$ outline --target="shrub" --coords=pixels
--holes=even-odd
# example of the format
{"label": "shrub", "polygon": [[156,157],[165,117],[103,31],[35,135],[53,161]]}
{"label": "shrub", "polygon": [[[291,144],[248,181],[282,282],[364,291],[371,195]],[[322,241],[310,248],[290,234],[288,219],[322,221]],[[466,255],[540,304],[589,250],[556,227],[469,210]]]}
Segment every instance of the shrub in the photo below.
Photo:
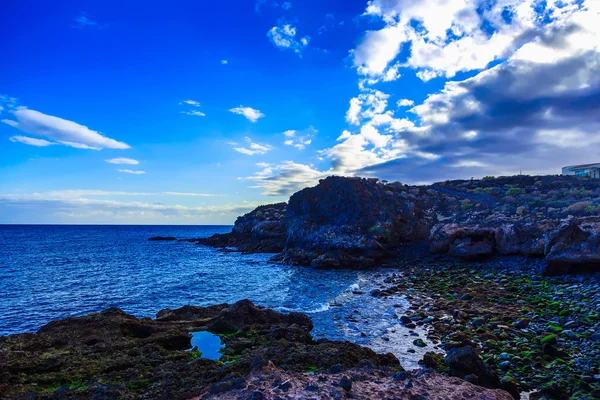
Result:
{"label": "shrub", "polygon": [[581,202],[578,202],[570,205],[567,209],[570,212],[576,213],[580,213],[586,211],[588,207],[592,207],[593,205],[594,204],[590,201],[585,201]]}
{"label": "shrub", "polygon": [[461,209],[466,210],[473,208],[473,203],[467,200],[461,203]]}
{"label": "shrub", "polygon": [[523,194],[527,193],[526,192],[524,189],[512,187],[506,191],[505,195],[508,196],[515,196]]}
{"label": "shrub", "polygon": [[484,176],[482,179],[482,180],[487,181],[493,180],[496,178],[493,176]]}

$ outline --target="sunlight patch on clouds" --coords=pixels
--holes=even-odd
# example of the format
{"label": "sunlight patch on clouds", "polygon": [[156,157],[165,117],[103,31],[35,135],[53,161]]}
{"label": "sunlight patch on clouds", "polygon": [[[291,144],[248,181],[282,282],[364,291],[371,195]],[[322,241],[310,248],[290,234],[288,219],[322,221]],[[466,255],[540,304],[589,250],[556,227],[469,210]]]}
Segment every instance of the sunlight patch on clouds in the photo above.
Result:
{"label": "sunlight patch on clouds", "polygon": [[509,56],[537,29],[543,25],[545,17],[564,18],[578,9],[579,0],[571,0],[563,2],[548,2],[542,12],[535,0],[508,0],[491,4],[480,0],[425,0],[421,1],[403,0],[370,0],[364,14],[381,19],[386,25],[380,30],[367,32],[362,41],[352,53],[359,74],[368,77],[373,83],[384,79],[389,74],[388,70],[395,67],[390,65],[398,57],[402,44],[410,45],[410,54],[406,60],[402,60],[402,66],[415,69],[422,80],[426,81],[438,76],[452,77],[459,72],[483,69],[492,61]]}

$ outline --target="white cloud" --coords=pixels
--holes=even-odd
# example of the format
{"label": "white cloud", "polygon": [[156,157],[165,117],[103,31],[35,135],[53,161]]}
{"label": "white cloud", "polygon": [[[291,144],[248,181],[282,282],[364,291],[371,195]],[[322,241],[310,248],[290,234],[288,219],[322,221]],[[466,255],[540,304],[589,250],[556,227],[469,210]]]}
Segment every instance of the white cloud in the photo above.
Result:
{"label": "white cloud", "polygon": [[29,145],[40,147],[46,147],[55,144],[55,143],[47,141],[48,140],[38,139],[22,136],[13,136],[8,139],[13,142],[17,142]]}
{"label": "white cloud", "polygon": [[[135,201],[119,201],[88,198],[83,196],[94,196],[94,194],[75,196],[64,196],[50,192],[49,193],[16,195],[10,194],[0,194],[0,216],[2,222],[13,223],[65,223],[65,222],[103,224],[109,223],[152,224],[160,223],[173,224],[208,223],[232,223],[238,215],[248,212],[261,204],[257,202],[225,203],[220,202],[219,205],[193,206]],[[14,211],[27,209],[27,213]]]}
{"label": "white cloud", "polygon": [[224,59],[222,59],[221,62],[222,65],[224,65],[228,64],[228,60]]}
{"label": "white cloud", "polygon": [[292,3],[290,2],[284,2],[282,3],[282,7],[284,10],[288,10],[291,9],[292,5]]}
{"label": "white cloud", "polygon": [[119,164],[138,165],[139,161],[129,158],[120,157],[116,158],[108,159],[104,160],[108,163],[115,164]]}
{"label": "white cloud", "polygon": [[535,0],[507,0],[491,3],[480,0],[425,0],[416,2],[411,0],[370,0],[364,14],[382,19],[385,25],[381,30],[367,32],[353,53],[354,63],[360,74],[369,77],[371,83],[391,78],[394,67],[389,65],[398,57],[402,44],[410,44],[410,54],[401,66],[417,69],[417,77],[425,81],[438,76],[453,77],[458,72],[484,69],[492,61],[506,57],[516,50],[531,32],[540,28],[548,16],[561,19],[576,11],[579,0],[549,1],[543,9]]}
{"label": "white cloud", "polygon": [[245,139],[248,144],[246,147],[242,147],[236,142],[229,142],[229,144],[234,147],[232,148],[236,151],[243,154],[249,155],[264,154],[274,148],[270,145],[266,144],[261,144],[253,142],[251,138],[245,136]]}
{"label": "white cloud", "polygon": [[74,23],[72,26],[73,28],[82,29],[102,29],[106,27],[106,25],[102,25],[88,17],[85,13],[81,13],[81,14],[74,18]]}
{"label": "white cloud", "polygon": [[414,101],[409,99],[402,99],[397,102],[397,106],[400,107],[410,107],[414,105]]}
{"label": "white cloud", "polygon": [[289,161],[286,161],[278,165],[272,166],[268,165],[262,170],[244,179],[256,182],[251,188],[257,188],[261,189],[263,194],[271,196],[288,196],[301,189],[308,186],[313,186],[317,184],[318,180],[326,177],[327,173],[321,172],[310,166]]}
{"label": "white cloud", "polygon": [[75,122],[52,116],[24,107],[18,107],[10,111],[17,120],[5,119],[1,122],[27,133],[51,139],[61,144],[73,147],[98,150],[103,148],[122,149],[130,149],[129,145],[104,136],[98,132],[88,128]]}
{"label": "white cloud", "polygon": [[206,116],[206,114],[197,110],[190,110],[188,111],[181,111],[182,115],[183,114],[189,115],[202,117]]}
{"label": "white cloud", "polygon": [[201,106],[199,105],[201,104],[197,101],[193,100],[184,100],[179,104],[186,104],[191,105],[197,107]]}
{"label": "white cloud", "polygon": [[290,49],[298,53],[309,44],[310,38],[309,36],[305,36],[296,41],[296,28],[289,24],[281,24],[270,29],[267,34],[272,43],[277,47],[286,49]]}
{"label": "white cloud", "polygon": [[364,92],[355,97],[350,100],[350,106],[346,114],[346,121],[354,125],[359,125],[361,120],[373,118],[376,115],[383,113],[387,106],[387,101],[389,95],[377,90],[365,89]]}
{"label": "white cloud", "polygon": [[288,146],[292,146],[299,150],[304,150],[306,146],[311,144],[313,136],[318,132],[312,125],[306,129],[299,132],[295,130],[289,130],[282,133],[288,139],[284,141],[284,144]]}
{"label": "white cloud", "polygon": [[136,175],[139,175],[146,174],[146,172],[141,170],[122,169],[118,169],[119,172]]}
{"label": "white cloud", "polygon": [[229,110],[231,112],[235,114],[238,114],[243,116],[253,123],[257,121],[259,119],[266,116],[259,110],[250,107],[238,106],[240,107],[233,108]]}
{"label": "white cloud", "polygon": [[213,197],[218,195],[213,194],[182,192],[138,192],[116,191],[94,190],[83,190],[59,190],[33,194],[31,198],[67,198],[94,197],[101,196],[99,197],[114,196],[160,196],[191,197]]}

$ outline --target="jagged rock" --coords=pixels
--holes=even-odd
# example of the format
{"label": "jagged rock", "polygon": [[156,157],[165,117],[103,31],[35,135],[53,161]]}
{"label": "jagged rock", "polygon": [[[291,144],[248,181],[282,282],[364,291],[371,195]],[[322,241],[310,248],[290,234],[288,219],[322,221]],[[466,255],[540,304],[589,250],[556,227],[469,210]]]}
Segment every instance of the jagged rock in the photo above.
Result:
{"label": "jagged rock", "polygon": [[286,203],[279,203],[275,204],[260,206],[251,212],[237,218],[231,233],[225,234],[216,234],[208,238],[194,239],[195,242],[221,248],[234,248],[243,252],[254,253],[258,252],[263,253],[277,253],[283,250],[287,235],[287,221],[285,217]]}
{"label": "jagged rock", "polygon": [[[273,261],[310,266],[323,269],[350,268],[367,268],[378,265],[386,258],[414,256],[421,259],[426,256],[418,245],[410,252],[407,243],[417,244],[428,240],[430,253],[460,258],[467,261],[475,261],[493,256],[520,255],[527,257],[547,257],[547,273],[556,274],[598,269],[598,248],[600,201],[600,181],[572,176],[513,176],[489,179],[448,181],[428,186],[410,186],[380,182],[375,179],[331,177],[321,180],[317,186],[304,189],[292,195],[287,206],[283,203],[260,207],[238,219],[231,233],[197,240],[201,244],[235,248],[244,252],[278,252]],[[574,232],[575,226],[558,228],[573,214],[586,223],[573,222],[582,233]]]}
{"label": "jagged rock", "polygon": [[[251,373],[247,380],[246,389],[230,390],[210,397],[216,400],[261,399],[265,398],[274,399],[284,397],[292,399],[317,398],[338,399],[348,398],[365,400],[376,399],[390,399],[407,400],[422,399],[437,400],[460,399],[499,400],[512,400],[511,395],[505,391],[497,389],[493,390],[474,385],[458,378],[446,377],[430,371],[410,374],[411,373],[396,373],[374,369],[354,369],[332,375],[328,373],[307,374],[284,371],[271,364],[269,366]],[[201,400],[212,393],[206,391],[191,400]],[[281,384],[286,384],[285,391],[280,389]]]}
{"label": "jagged rock", "polygon": [[[354,368],[361,362],[392,372],[400,367],[398,359],[391,354],[378,354],[370,349],[348,342],[331,341],[326,339],[314,340],[310,334],[313,326],[310,318],[304,314],[296,313],[282,314],[269,309],[261,309],[246,299],[231,305],[224,304],[207,307],[186,306],[176,310],[161,310],[156,320],[135,317],[115,308],[86,316],[50,322],[34,334],[23,334],[0,337],[0,398],[15,399],[35,391],[34,398],[64,398],[85,399],[117,393],[112,398],[175,398],[169,394],[174,387],[175,393],[197,393],[206,390],[214,394],[245,388],[246,382],[243,377],[269,360],[280,368],[289,371],[305,372],[311,368],[328,369],[337,364],[341,370]],[[221,350],[225,363],[201,358],[198,353],[186,351],[191,348],[191,332],[198,331],[219,333],[224,346]]]}
{"label": "jagged rock", "polygon": [[545,246],[546,258],[546,268],[544,273],[548,275],[555,275],[576,272],[595,272],[600,271],[600,217],[592,217],[590,218],[580,219],[574,218],[566,222],[557,229],[548,235],[549,238]]}

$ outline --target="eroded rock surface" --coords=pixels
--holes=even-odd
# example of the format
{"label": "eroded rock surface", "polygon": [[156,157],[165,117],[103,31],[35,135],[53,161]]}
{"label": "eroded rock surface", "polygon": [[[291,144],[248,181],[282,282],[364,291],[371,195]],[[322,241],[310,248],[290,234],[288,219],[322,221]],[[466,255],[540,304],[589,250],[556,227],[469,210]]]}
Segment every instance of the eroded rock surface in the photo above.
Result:
{"label": "eroded rock surface", "polygon": [[276,399],[280,398],[297,399],[388,399],[407,400],[422,399],[437,400],[460,399],[499,400],[512,400],[513,396],[502,390],[493,390],[474,385],[458,378],[445,377],[434,372],[423,372],[399,374],[379,369],[365,368],[348,370],[342,373],[328,373],[306,374],[286,372],[271,365],[264,368],[253,371],[237,389],[234,382],[230,382],[228,386],[234,389],[219,393],[216,387],[193,399],[198,400],[208,398],[221,400],[254,399]]}
{"label": "eroded rock surface", "polygon": [[397,257],[407,244],[428,242],[432,253],[473,261],[499,256],[512,255],[547,258],[549,274],[600,270],[599,236],[600,202],[600,180],[571,176],[512,176],[478,180],[446,181],[427,186],[414,186],[382,182],[375,179],[332,177],[321,180],[316,187],[303,189],[291,196],[289,203],[261,207],[238,219],[232,233],[200,240],[200,243],[221,247],[235,247],[244,252],[278,252],[275,261],[311,266],[317,268],[366,268],[380,264],[382,259]]}
{"label": "eroded rock surface", "polygon": [[[157,319],[137,318],[118,309],[110,309],[100,313],[48,323],[35,334],[29,333],[0,337],[0,398],[38,398],[85,399],[97,398],[116,399],[160,398],[169,399],[188,398],[200,393],[212,384],[244,377],[253,369],[266,365],[269,361],[286,371],[305,372],[316,370],[328,370],[334,366],[340,370],[356,367],[362,359],[381,368],[401,369],[398,360],[391,354],[377,354],[371,350],[351,343],[323,339],[315,341],[310,334],[313,322],[306,315],[298,313],[283,314],[254,306],[250,301],[246,300],[230,305],[225,304],[208,307],[187,307],[159,312]],[[198,351],[191,351],[191,332],[207,331],[219,334],[224,345],[221,360],[203,359]]]}

